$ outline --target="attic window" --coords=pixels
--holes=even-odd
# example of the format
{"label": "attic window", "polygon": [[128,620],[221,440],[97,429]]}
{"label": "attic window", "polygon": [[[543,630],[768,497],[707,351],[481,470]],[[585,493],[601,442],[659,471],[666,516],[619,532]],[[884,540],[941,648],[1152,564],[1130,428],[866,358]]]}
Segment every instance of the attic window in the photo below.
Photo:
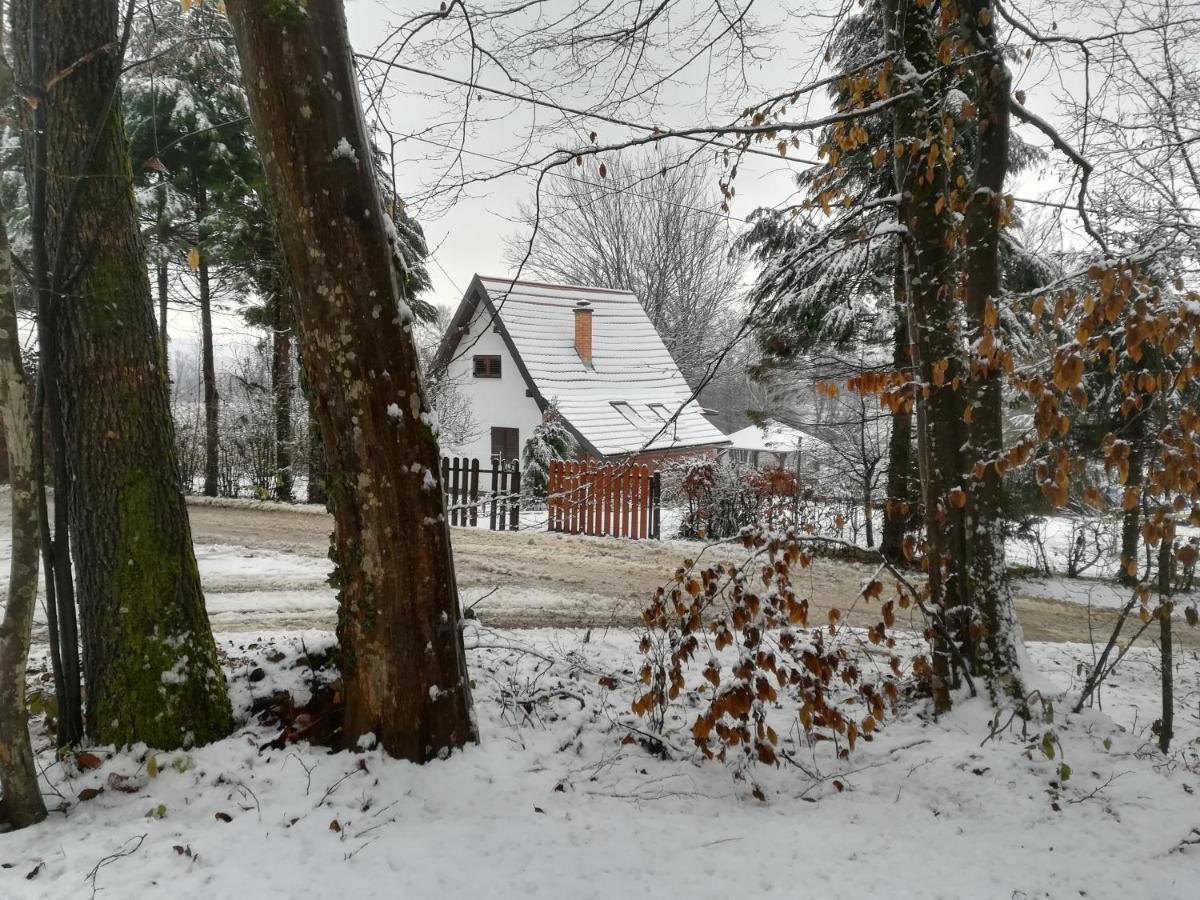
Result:
{"label": "attic window", "polygon": [[501,376],[501,357],[498,355],[477,355],[473,357],[473,373],[475,378],[492,378],[499,379]]}
{"label": "attic window", "polygon": [[653,413],[664,423],[670,421],[670,414],[668,411],[666,406],[660,403],[652,403],[647,405],[652,413]]}

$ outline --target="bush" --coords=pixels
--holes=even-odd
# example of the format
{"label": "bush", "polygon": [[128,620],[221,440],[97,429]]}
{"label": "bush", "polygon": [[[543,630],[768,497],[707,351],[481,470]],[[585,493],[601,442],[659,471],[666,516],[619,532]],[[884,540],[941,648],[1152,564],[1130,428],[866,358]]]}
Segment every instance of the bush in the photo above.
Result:
{"label": "bush", "polygon": [[[740,566],[717,564],[702,568],[687,559],[668,588],[660,588],[642,615],[646,628],[639,647],[645,658],[638,674],[645,691],[633,701],[633,712],[649,719],[653,732],[661,735],[668,709],[682,696],[701,707],[691,725],[691,740],[703,755],[740,766],[753,762],[776,763],[780,731],[798,726],[811,740],[832,740],[840,756],[846,756],[860,739],[868,740],[898,701],[903,669],[889,630],[895,622],[895,608],[907,608],[912,600],[902,593],[881,604],[881,620],[865,634],[870,643],[887,649],[886,665],[866,664],[862,638],[846,626],[840,610],[829,610],[826,623],[809,623],[809,600],[797,595],[792,583],[813,561],[804,536],[794,531],[778,536],[759,529],[742,534],[749,557]],[[697,659],[704,660],[702,674],[706,684],[688,690],[683,670]],[[791,721],[771,721],[785,692],[793,698]],[[882,599],[883,583],[872,579],[859,595],[869,600]],[[918,676],[931,670],[925,657],[917,657],[912,668]]]}
{"label": "bush", "polygon": [[758,525],[779,529],[799,526],[804,512],[803,500],[808,495],[793,472],[773,467],[757,470],[740,467],[725,462],[713,463],[694,463],[685,469],[679,489],[687,506],[687,512],[680,526],[680,536],[713,539],[733,537],[746,528]]}

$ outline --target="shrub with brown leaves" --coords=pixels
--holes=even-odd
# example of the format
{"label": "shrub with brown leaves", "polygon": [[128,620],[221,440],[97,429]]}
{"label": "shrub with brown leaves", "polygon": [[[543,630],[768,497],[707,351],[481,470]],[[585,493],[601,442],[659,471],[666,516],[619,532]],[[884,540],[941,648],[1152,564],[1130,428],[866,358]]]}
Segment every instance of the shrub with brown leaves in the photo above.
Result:
{"label": "shrub with brown leaves", "polygon": [[[668,587],[660,587],[642,615],[646,628],[639,647],[645,657],[639,675],[644,691],[633,702],[633,712],[650,720],[652,730],[661,731],[669,708],[684,695],[701,706],[691,726],[692,741],[704,756],[739,765],[749,762],[778,763],[780,738],[776,725],[790,730],[797,726],[810,741],[834,741],[839,756],[847,756],[859,739],[868,740],[896,705],[905,672],[890,632],[897,608],[910,605],[903,592],[880,605],[880,621],[865,632],[848,626],[840,609],[829,609],[824,622],[810,622],[810,602],[798,593],[793,580],[812,564],[809,536],[793,531],[774,535],[760,528],[746,530],[740,540],[749,557],[739,564],[703,565],[687,559]],[[685,669],[702,659],[704,683],[692,692],[686,688]],[[861,599],[880,601],[884,584],[873,578],[861,591]],[[913,670],[929,666],[920,656]]]}

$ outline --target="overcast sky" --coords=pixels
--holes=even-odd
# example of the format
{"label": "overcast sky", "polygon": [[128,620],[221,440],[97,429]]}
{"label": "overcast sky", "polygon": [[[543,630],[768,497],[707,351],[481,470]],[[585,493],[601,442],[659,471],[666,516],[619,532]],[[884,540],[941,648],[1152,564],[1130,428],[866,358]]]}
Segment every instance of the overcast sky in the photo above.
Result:
{"label": "overcast sky", "polygon": [[[393,129],[409,137],[397,148],[397,186],[425,229],[430,249],[434,301],[453,308],[474,273],[505,275],[504,239],[520,233],[514,219],[518,205],[533,198],[535,172],[518,172],[473,185],[451,195],[447,189],[463,179],[503,170],[510,163],[533,159],[561,146],[577,147],[593,127],[601,144],[624,141],[640,133],[626,127],[592,120],[563,123],[561,114],[480,92],[472,95],[468,127],[461,127],[465,90],[426,75],[395,71],[385,100]],[[621,107],[619,117],[667,127],[729,122],[750,99],[785,91],[812,78],[836,5],[825,2],[781,2],[770,0],[752,5],[758,53],[735,70],[714,52],[699,55],[643,103]],[[757,206],[783,205],[791,195],[795,172],[804,167],[800,160],[748,155],[741,164],[730,214],[735,231]],[[537,81],[542,97],[570,107],[591,108],[606,83],[605,59],[569,81],[549,56],[514,60],[504,55],[508,47],[492,46],[515,78]],[[432,0],[345,0],[355,51],[373,53],[393,25],[433,6]],[[421,35],[430,38],[421,49],[416,43],[398,61],[450,77],[465,78],[469,72],[469,54],[459,46],[442,47],[436,41],[452,27],[443,23]],[[1034,59],[1015,72],[1018,85],[1028,93],[1028,105],[1048,115],[1071,80]],[[1052,168],[1027,174],[1016,186],[1016,193],[1044,197],[1061,188],[1059,170]],[[255,338],[235,315],[217,316],[216,329],[224,353]],[[172,331],[181,349],[198,335],[197,316],[182,311],[172,316]],[[478,74],[479,85],[522,93],[494,63],[486,63]],[[714,211],[721,203],[716,184],[722,170],[712,154],[701,154],[696,162],[712,174]],[[793,115],[817,115],[829,110],[822,92],[816,92]],[[816,149],[804,144],[788,156],[813,159]],[[561,0],[544,3],[553,16],[570,7]],[[674,140],[672,152],[696,147]],[[465,132],[462,154],[455,151]],[[698,6],[707,6],[709,0],[692,0]]]}

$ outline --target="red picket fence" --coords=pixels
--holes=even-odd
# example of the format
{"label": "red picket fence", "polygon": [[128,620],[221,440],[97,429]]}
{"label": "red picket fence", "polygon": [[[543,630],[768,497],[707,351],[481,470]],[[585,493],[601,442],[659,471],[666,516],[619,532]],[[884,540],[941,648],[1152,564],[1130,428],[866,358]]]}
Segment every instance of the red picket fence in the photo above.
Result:
{"label": "red picket fence", "polygon": [[658,539],[660,535],[660,475],[643,465],[554,462],[550,464],[548,484],[548,528],[553,532],[645,539]]}

